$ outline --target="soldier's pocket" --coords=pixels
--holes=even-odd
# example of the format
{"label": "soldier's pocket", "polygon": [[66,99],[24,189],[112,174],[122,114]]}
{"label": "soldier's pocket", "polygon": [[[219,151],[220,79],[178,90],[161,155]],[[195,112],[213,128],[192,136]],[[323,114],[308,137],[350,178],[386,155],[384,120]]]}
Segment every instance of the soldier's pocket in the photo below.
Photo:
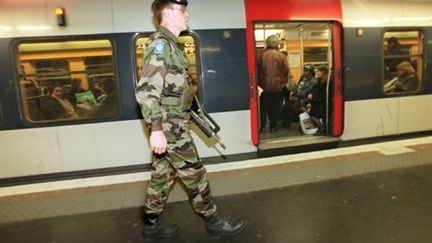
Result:
{"label": "soldier's pocket", "polygon": [[197,91],[197,86],[189,86],[183,93],[180,99],[180,106],[183,111],[186,111],[191,109],[194,97]]}

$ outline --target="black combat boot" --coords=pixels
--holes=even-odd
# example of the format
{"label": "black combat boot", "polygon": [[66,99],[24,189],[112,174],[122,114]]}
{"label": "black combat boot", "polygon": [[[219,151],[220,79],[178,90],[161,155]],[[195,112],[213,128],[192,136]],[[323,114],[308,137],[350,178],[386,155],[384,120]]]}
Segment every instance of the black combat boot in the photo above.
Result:
{"label": "black combat boot", "polygon": [[178,232],[180,228],[176,225],[160,226],[158,220],[159,222],[159,218],[158,215],[146,214],[145,213],[144,220],[144,225],[141,233],[144,240],[144,242],[154,242],[161,238],[170,237],[177,233]]}
{"label": "black combat boot", "polygon": [[214,215],[206,216],[204,217],[205,225],[210,238],[216,239],[220,238],[224,236],[232,236],[237,234],[246,228],[247,224],[247,221],[243,219],[238,219],[234,221],[236,222],[229,222],[228,220],[224,219],[216,213],[212,214]]}

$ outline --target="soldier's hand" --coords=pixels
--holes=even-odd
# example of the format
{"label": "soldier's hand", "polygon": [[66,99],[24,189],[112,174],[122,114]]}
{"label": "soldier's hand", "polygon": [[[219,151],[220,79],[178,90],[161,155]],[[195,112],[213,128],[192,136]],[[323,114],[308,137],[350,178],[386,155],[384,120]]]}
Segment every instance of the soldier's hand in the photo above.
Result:
{"label": "soldier's hand", "polygon": [[151,149],[154,153],[158,154],[162,154],[166,152],[167,146],[167,140],[165,134],[162,132],[164,131],[152,131],[150,137],[150,143]]}

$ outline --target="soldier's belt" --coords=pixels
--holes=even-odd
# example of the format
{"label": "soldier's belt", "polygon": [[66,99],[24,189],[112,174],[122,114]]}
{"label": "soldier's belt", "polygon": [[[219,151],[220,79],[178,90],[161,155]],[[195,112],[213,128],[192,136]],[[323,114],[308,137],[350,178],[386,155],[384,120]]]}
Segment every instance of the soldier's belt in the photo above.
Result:
{"label": "soldier's belt", "polygon": [[180,105],[181,101],[180,97],[170,96],[164,96],[166,97],[161,97],[161,104],[164,105],[173,105],[175,106]]}

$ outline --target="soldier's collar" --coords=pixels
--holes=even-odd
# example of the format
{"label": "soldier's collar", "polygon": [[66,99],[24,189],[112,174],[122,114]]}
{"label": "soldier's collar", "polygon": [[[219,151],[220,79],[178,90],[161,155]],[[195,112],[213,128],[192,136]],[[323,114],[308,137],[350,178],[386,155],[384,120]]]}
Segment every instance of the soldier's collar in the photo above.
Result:
{"label": "soldier's collar", "polygon": [[175,43],[177,42],[177,37],[168,29],[163,26],[160,26],[160,27],[159,31],[166,36],[167,36],[169,40]]}

